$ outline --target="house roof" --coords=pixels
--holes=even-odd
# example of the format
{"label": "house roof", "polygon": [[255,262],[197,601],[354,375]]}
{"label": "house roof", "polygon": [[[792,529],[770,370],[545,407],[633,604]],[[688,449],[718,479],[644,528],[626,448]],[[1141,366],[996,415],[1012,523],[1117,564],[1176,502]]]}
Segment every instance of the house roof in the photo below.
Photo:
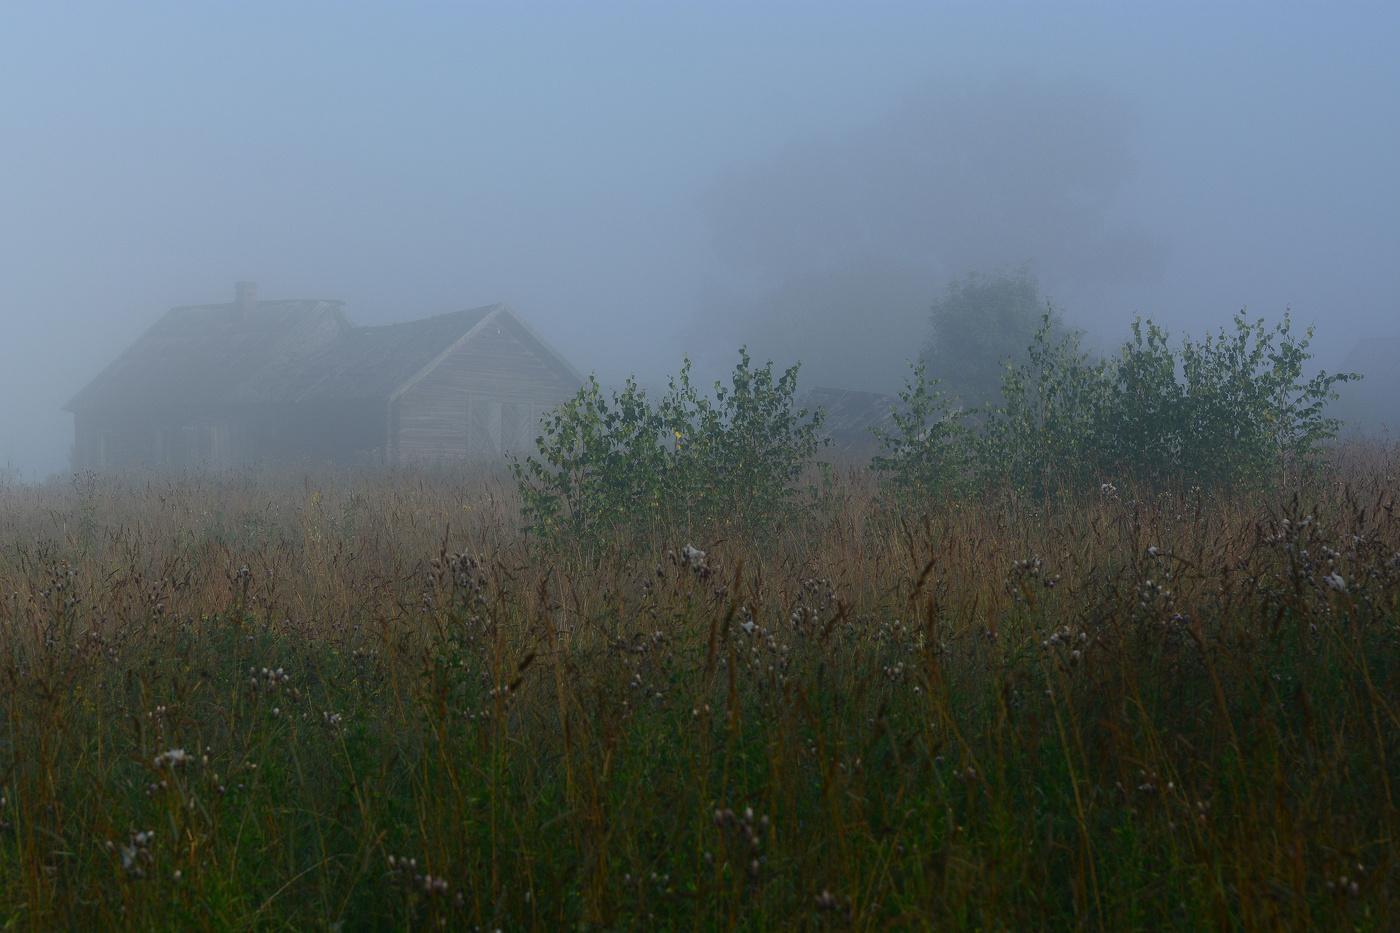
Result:
{"label": "house roof", "polygon": [[839,443],[857,444],[874,443],[874,437],[870,432],[871,427],[885,428],[892,424],[892,412],[901,406],[900,400],[893,396],[871,392],[823,387],[816,387],[801,394],[798,402],[811,409],[821,406],[826,410],[822,434]]}
{"label": "house roof", "polygon": [[168,405],[171,399],[196,405],[279,403],[337,399],[387,400],[419,379],[491,321],[505,322],[567,381],[582,383],[580,374],[505,304],[488,305],[405,323],[357,328],[339,311],[340,302],[260,302],[240,321],[232,304],[173,309],[68,404],[67,410]]}
{"label": "house roof", "polygon": [[308,357],[353,327],[338,301],[316,300],[257,301],[242,315],[232,303],[172,308],[66,404],[65,411],[180,405],[196,406],[221,403],[248,385],[255,385],[272,371],[284,369]]}
{"label": "house roof", "polygon": [[416,321],[380,326],[351,328],[307,359],[292,361],[258,383],[241,386],[233,401],[298,401],[339,398],[388,398],[400,385],[414,377],[493,313],[505,307],[498,304],[440,315]]}

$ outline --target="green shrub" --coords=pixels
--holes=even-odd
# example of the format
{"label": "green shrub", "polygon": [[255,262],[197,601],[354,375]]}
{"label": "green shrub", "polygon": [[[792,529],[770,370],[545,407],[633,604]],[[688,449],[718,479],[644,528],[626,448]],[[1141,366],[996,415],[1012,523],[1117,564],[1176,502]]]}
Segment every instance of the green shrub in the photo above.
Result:
{"label": "green shrub", "polygon": [[1286,471],[1313,469],[1326,444],[1335,439],[1342,422],[1325,414],[1326,403],[1337,398],[1334,386],[1359,376],[1321,372],[1305,379],[1312,329],[1300,340],[1292,334],[1288,316],[1271,331],[1236,314],[1233,335],[1224,330],[1198,341],[1185,337],[1177,351],[1170,346],[1168,333],[1150,320],[1134,322],[1131,337],[1113,357],[1097,360],[1080,348],[1077,335],[1060,332],[1054,312],[1046,312],[1022,363],[1004,364],[999,405],[967,412],[975,430],[951,424],[947,399],[926,381],[924,363],[918,364],[902,398],[908,411],[895,413],[896,432],[876,432],[886,453],[871,464],[893,478],[886,482],[900,488],[946,487],[959,480],[1041,496],[1062,488],[1106,481],[1136,481],[1159,486],[1174,482],[1213,487],[1246,487],[1277,481]]}
{"label": "green shrub", "polygon": [[1162,480],[1180,473],[1187,452],[1183,446],[1190,431],[1186,401],[1186,387],[1176,378],[1179,366],[1176,356],[1167,344],[1169,334],[1149,320],[1144,331],[1141,320],[1132,324],[1132,337],[1121,349],[1111,371],[1108,402],[1101,411],[1102,445],[1097,457],[1100,469],[1109,474],[1139,476],[1147,480]]}
{"label": "green shrub", "polygon": [[932,497],[947,497],[965,489],[970,467],[969,428],[962,423],[962,409],[954,404],[954,398],[942,390],[940,380],[928,381],[927,361],[922,359],[913,364],[913,372],[899,396],[904,408],[891,411],[893,429],[871,428],[883,452],[872,459],[871,468],[885,475],[882,486],[900,504]]}
{"label": "green shrub", "polygon": [[551,416],[536,444],[540,456],[512,462],[530,529],[541,534],[593,534],[609,529],[675,524],[718,523],[752,531],[793,516],[801,504],[797,480],[816,454],[824,411],[796,407],[796,364],[775,378],[772,362],[757,368],[744,348],[727,386],[716,382],[713,399],[701,394],[691,380],[688,358],[663,398],[654,406],[632,379],[608,401],[594,378]]}
{"label": "green shrub", "polygon": [[1168,333],[1150,321],[1133,323],[1133,334],[1109,370],[1112,378],[1107,407],[1100,418],[1105,428],[1098,462],[1100,470],[1156,482],[1174,478],[1197,486],[1248,486],[1275,481],[1288,470],[1313,468],[1325,444],[1335,439],[1342,422],[1324,415],[1326,403],[1338,397],[1333,387],[1358,376],[1321,372],[1304,379],[1312,329],[1300,340],[1293,335],[1288,315],[1270,332],[1261,318],[1251,325],[1242,315],[1235,315],[1233,335],[1223,329],[1199,342],[1185,337],[1177,354],[1168,345]]}
{"label": "green shrub", "polygon": [[1181,356],[1187,404],[1186,426],[1182,434],[1181,468],[1195,470],[1208,481],[1234,483],[1276,479],[1284,470],[1311,466],[1326,443],[1334,440],[1343,422],[1324,416],[1325,405],[1338,397],[1334,385],[1361,377],[1355,374],[1331,374],[1321,371],[1304,381],[1312,327],[1300,341],[1292,336],[1289,316],[1268,333],[1261,318],[1252,326],[1240,315],[1235,315],[1235,334],[1208,335],[1202,343],[1184,339]]}
{"label": "green shrub", "polygon": [[715,383],[713,401],[698,392],[689,379],[690,363],[686,361],[663,405],[676,440],[676,460],[682,472],[676,491],[683,510],[694,520],[725,522],[751,529],[763,523],[791,516],[799,501],[798,480],[822,444],[819,437],[825,410],[798,408],[795,398],[798,364],[774,378],[772,361],[756,369],[745,347],[730,378],[730,386]]}
{"label": "green shrub", "polygon": [[670,506],[671,475],[675,472],[675,453],[662,441],[668,426],[664,410],[652,407],[643,391],[631,378],[609,401],[592,375],[572,400],[559,407],[544,423],[544,433],[535,441],[541,458],[511,459],[522,502],[522,511],[534,532],[546,535],[588,533],[602,526],[640,522]]}
{"label": "green shrub", "polygon": [[1080,348],[1077,334],[1070,333],[1053,340],[1054,317],[1048,310],[1028,349],[1026,362],[1004,368],[1002,380],[1002,405],[978,411],[983,423],[974,440],[974,461],[983,484],[1008,487],[1040,496],[1062,485],[1081,483],[1097,465],[1105,427],[1103,416],[1111,386],[1111,365],[1104,361],[1096,361]]}

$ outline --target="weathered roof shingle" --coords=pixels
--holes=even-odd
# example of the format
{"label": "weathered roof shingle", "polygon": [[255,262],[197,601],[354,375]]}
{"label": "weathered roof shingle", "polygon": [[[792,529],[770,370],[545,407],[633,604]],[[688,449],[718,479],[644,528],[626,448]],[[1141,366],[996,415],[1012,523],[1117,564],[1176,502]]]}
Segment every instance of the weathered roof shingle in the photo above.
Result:
{"label": "weathered roof shingle", "polygon": [[315,399],[387,399],[398,387],[428,366],[494,312],[507,307],[496,304],[404,323],[348,329],[307,359],[292,360],[253,384],[245,384],[230,396],[232,401],[303,401]]}
{"label": "weathered roof shingle", "polygon": [[269,372],[294,366],[353,328],[337,301],[315,300],[259,301],[244,314],[237,314],[233,303],[172,308],[104,370],[66,404],[66,410],[183,405],[194,406],[218,403],[267,377]]}
{"label": "weathered roof shingle", "polygon": [[128,408],[196,408],[338,399],[387,399],[426,370],[492,316],[506,316],[567,381],[582,382],[576,371],[505,304],[494,304],[400,324],[357,328],[345,315],[338,300],[257,301],[241,314],[234,303],[175,308],[168,312],[65,406],[68,411]]}

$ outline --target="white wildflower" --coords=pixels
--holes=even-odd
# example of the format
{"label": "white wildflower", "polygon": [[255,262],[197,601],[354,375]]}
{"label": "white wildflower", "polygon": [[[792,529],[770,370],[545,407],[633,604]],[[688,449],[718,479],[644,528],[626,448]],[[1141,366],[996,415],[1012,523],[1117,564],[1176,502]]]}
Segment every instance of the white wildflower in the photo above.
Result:
{"label": "white wildflower", "polygon": [[156,756],[154,760],[154,767],[159,768],[164,766],[174,768],[183,766],[189,762],[191,758],[183,748],[172,748]]}

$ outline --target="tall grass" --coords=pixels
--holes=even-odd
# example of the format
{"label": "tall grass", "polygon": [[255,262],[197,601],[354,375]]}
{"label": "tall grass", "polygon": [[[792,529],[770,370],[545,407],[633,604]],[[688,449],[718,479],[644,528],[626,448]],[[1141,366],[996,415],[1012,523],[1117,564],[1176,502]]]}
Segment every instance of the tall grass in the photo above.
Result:
{"label": "tall grass", "polygon": [[70,484],[0,485],[0,920],[15,928],[290,929],[1391,929],[1400,910],[1396,794],[1400,789],[1400,521],[1400,458],[1391,450],[1349,451],[1333,473],[1248,497],[1092,487],[1043,501],[970,497],[891,515],[864,474],[845,475],[816,519],[754,542],[717,530],[585,548],[524,540],[510,484],[441,473],[76,478]]}

